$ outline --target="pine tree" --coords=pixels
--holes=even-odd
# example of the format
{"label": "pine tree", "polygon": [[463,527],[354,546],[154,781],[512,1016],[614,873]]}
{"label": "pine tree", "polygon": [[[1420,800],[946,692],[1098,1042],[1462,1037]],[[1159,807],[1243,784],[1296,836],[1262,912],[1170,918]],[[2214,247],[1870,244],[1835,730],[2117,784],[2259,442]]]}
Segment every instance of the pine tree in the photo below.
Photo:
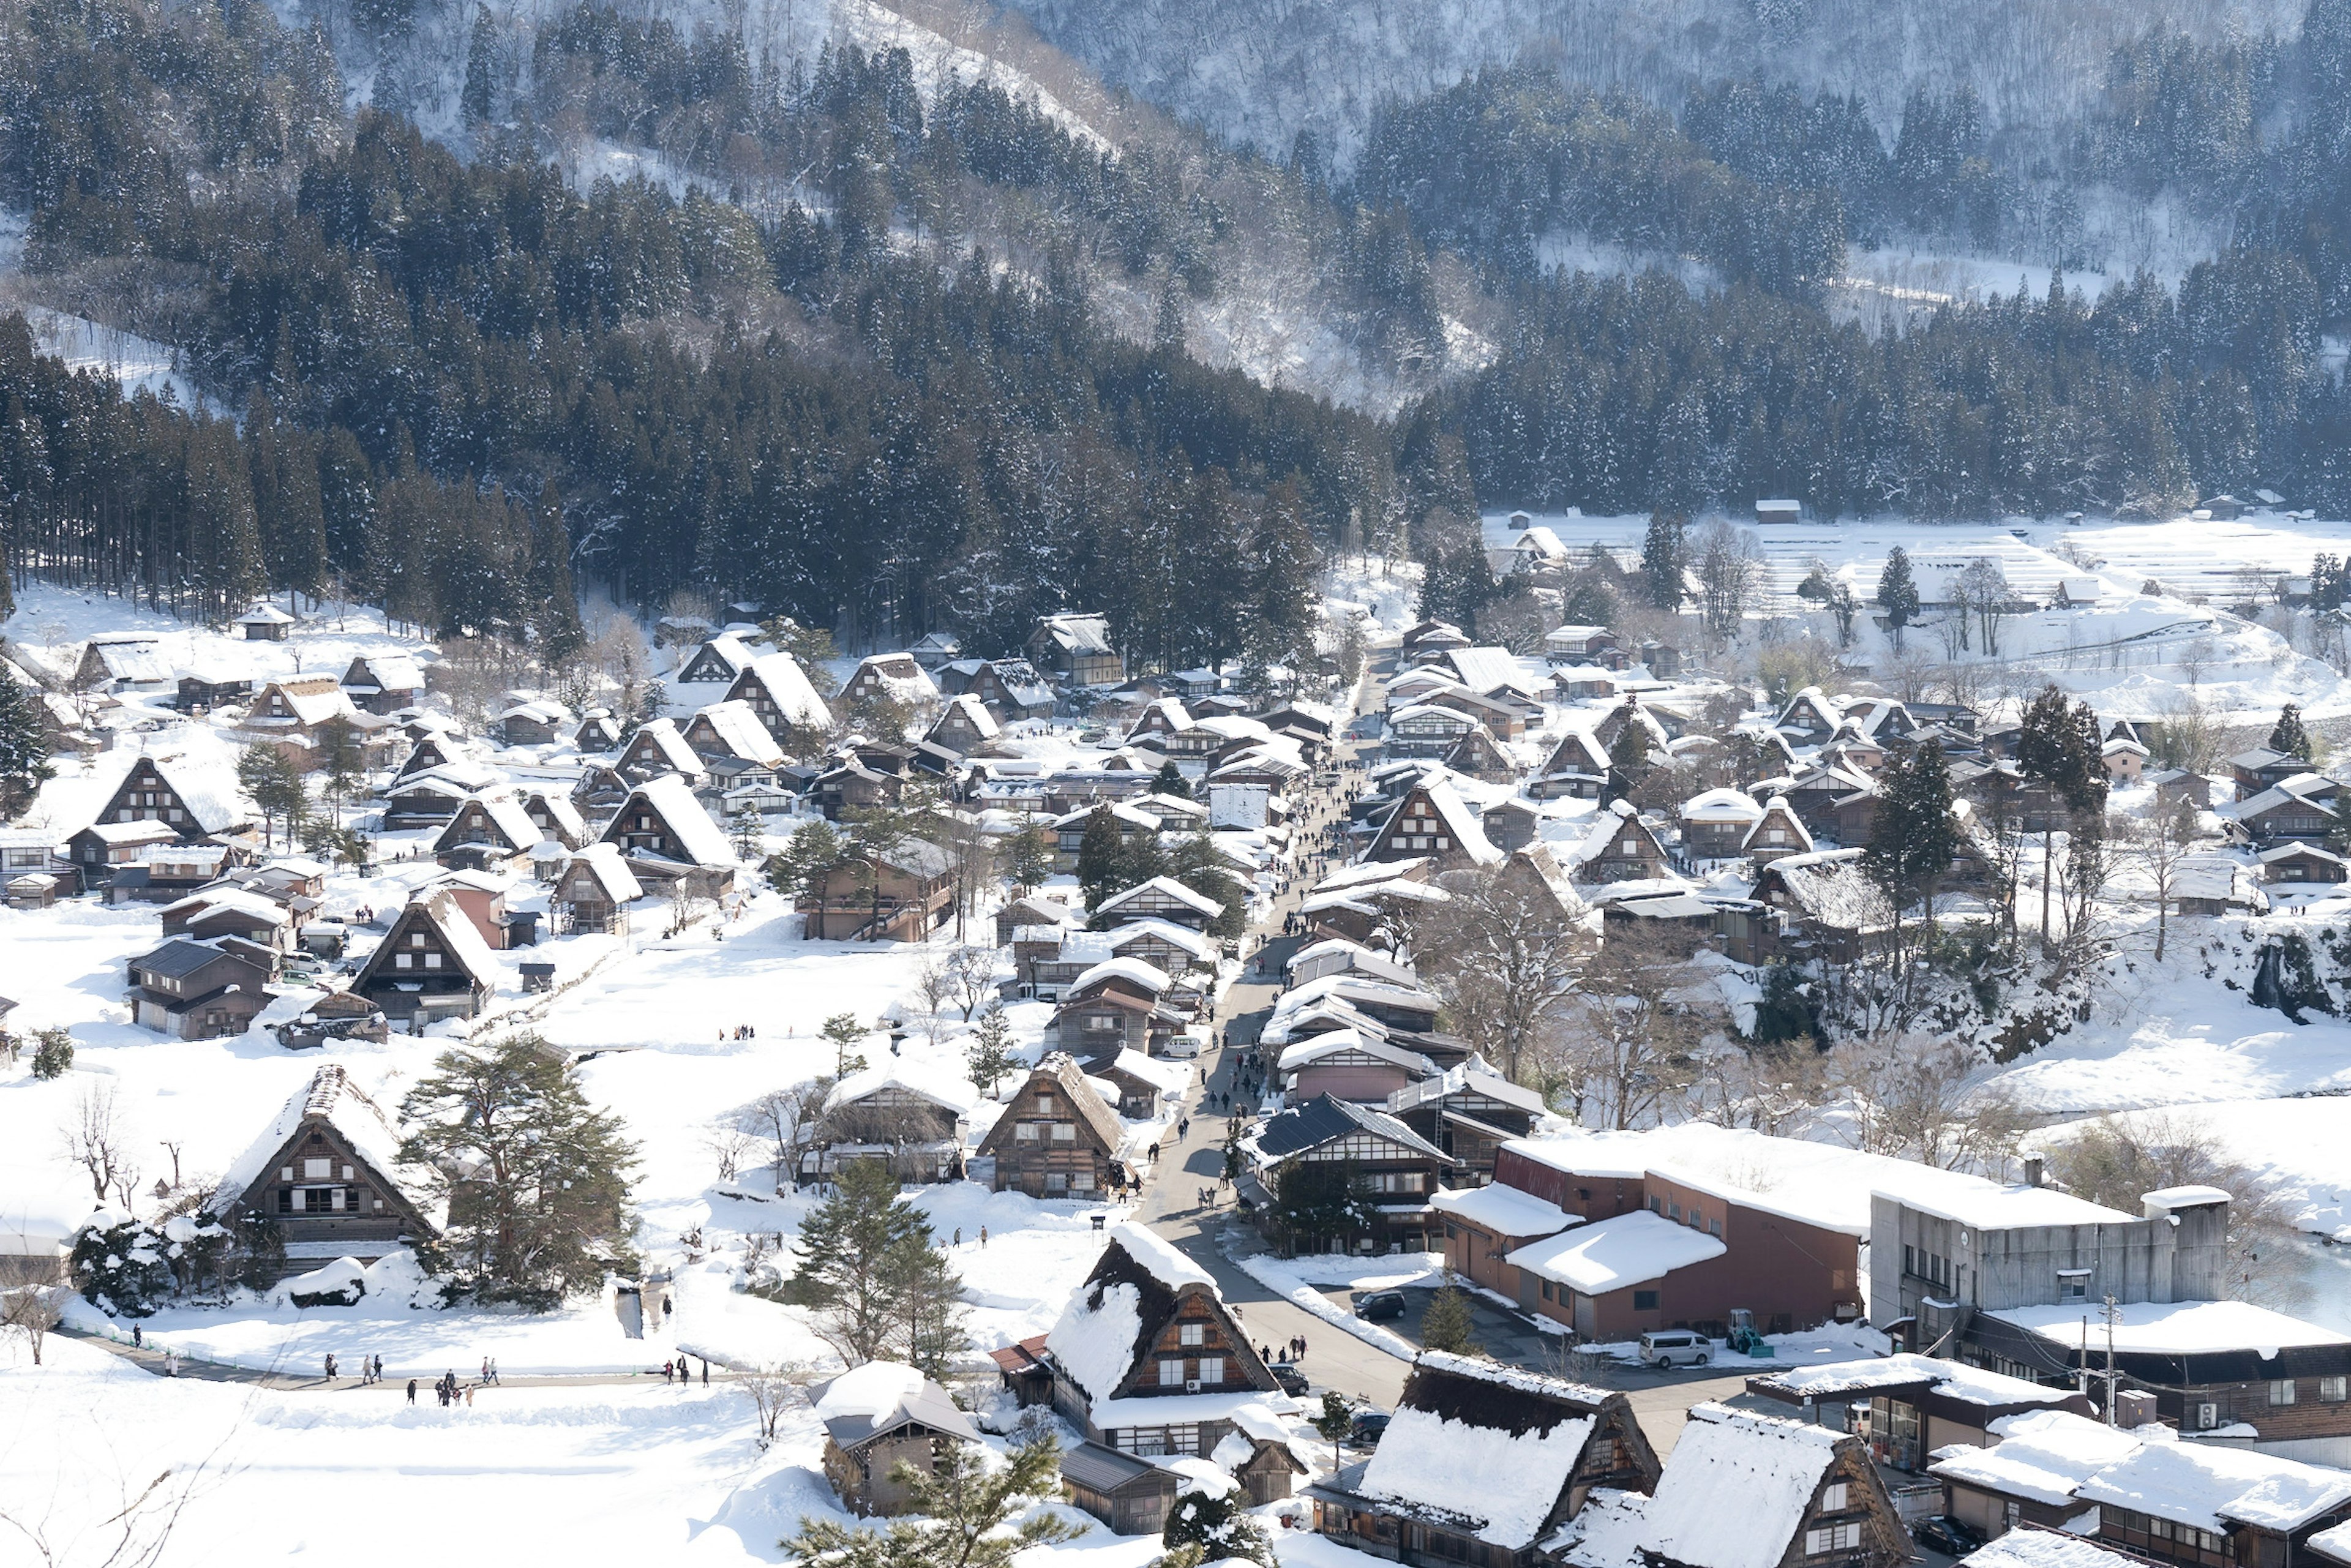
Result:
{"label": "pine tree", "polygon": [[1019,896],[1026,896],[1052,873],[1055,850],[1052,841],[1037,822],[1029,821],[1005,841],[1001,852],[1005,874]]}
{"label": "pine tree", "polygon": [[1421,1342],[1430,1349],[1456,1354],[1480,1354],[1483,1349],[1476,1334],[1470,1297],[1448,1278],[1447,1282],[1433,1295],[1424,1313],[1421,1330]]}
{"label": "pine tree", "polygon": [[308,808],[301,769],[288,751],[273,742],[264,741],[246,746],[236,766],[237,779],[264,816],[265,843],[275,841],[275,825],[283,823],[288,841],[298,838]]}
{"label": "pine tree", "polygon": [[551,480],[543,488],[533,522],[531,571],[528,599],[538,655],[549,668],[560,670],[571,664],[586,648],[587,639],[580,620],[577,595],[571,573],[569,534]]}
{"label": "pine tree", "polygon": [[1907,552],[1902,547],[1896,546],[1890,552],[1877,585],[1876,600],[1886,612],[1897,651],[1903,647],[1905,630],[1916,618],[1920,609],[1920,599]]}
{"label": "pine tree", "polygon": [[2306,762],[2311,761],[2314,756],[2313,743],[2295,704],[2286,704],[2282,708],[2279,717],[2267,740],[2267,748],[2281,755],[2297,758]]}
{"label": "pine tree", "polygon": [[2043,814],[2042,930],[2046,942],[2053,870],[2053,831],[2059,805],[2077,818],[2103,812],[2107,786],[2095,713],[2086,703],[2073,705],[2054,684],[2047,685],[2022,716],[2016,756],[2021,775],[2042,787],[2047,800]]}
{"label": "pine tree", "polygon": [[836,1048],[836,1062],[833,1076],[836,1081],[852,1072],[863,1070],[867,1064],[865,1057],[852,1048],[862,1041],[870,1032],[854,1013],[843,1012],[827,1017],[821,1030],[822,1037]]}
{"label": "pine tree", "polygon": [[1107,805],[1098,805],[1088,813],[1081,841],[1076,872],[1087,909],[1091,912],[1107,898],[1128,884],[1123,879],[1125,860],[1118,820]]}
{"label": "pine tree", "polygon": [[1176,762],[1171,758],[1163,763],[1154,777],[1151,792],[1177,799],[1189,800],[1192,795],[1191,787]]}
{"label": "pine tree", "polygon": [[1659,510],[1651,514],[1645,539],[1640,570],[1650,601],[1661,610],[1673,611],[1678,609],[1684,595],[1685,544],[1686,517],[1677,511]]}
{"label": "pine tree", "polygon": [[816,1312],[818,1333],[852,1366],[878,1359],[895,1359],[891,1351],[904,1343],[900,1290],[910,1263],[906,1249],[916,1245],[927,1250],[932,1238],[927,1221],[900,1197],[899,1183],[885,1161],[852,1159],[838,1170],[832,1193],[808,1213],[793,1244],[801,1262],[794,1280],[805,1304]]}
{"label": "pine tree", "polygon": [[1000,1002],[992,1002],[981,1017],[967,1051],[967,1072],[971,1081],[992,1099],[998,1082],[1019,1065],[1012,1051],[1010,1030]]}
{"label": "pine tree", "polygon": [[901,1462],[889,1478],[908,1493],[907,1513],[879,1531],[840,1520],[803,1516],[797,1533],[779,1543],[794,1568],[1009,1568],[1022,1554],[1072,1540],[1083,1531],[1056,1512],[1034,1505],[1061,1498],[1059,1446],[1050,1434],[1014,1448],[1000,1465],[975,1443],[947,1442],[927,1469]]}
{"label": "pine tree", "polygon": [[[5,664],[0,663],[0,820],[12,818],[28,807],[40,787],[55,775],[37,710],[31,698]],[[6,573],[0,570],[0,581],[5,581]]]}
{"label": "pine tree", "polygon": [[489,121],[492,107],[493,62],[496,50],[496,37],[487,6],[477,6],[469,39],[466,68],[460,98],[461,111],[467,125],[479,127]]}
{"label": "pine tree", "polygon": [[[1186,1492],[1170,1510],[1163,1530],[1162,1543],[1173,1552],[1192,1549],[1200,1563],[1251,1562],[1264,1568],[1276,1568],[1277,1562],[1270,1538],[1248,1510],[1247,1499],[1237,1490],[1215,1494],[1205,1491]],[[1345,1411],[1352,1428],[1353,1412]]]}
{"label": "pine tree", "polygon": [[612,1259],[626,1260],[633,1227],[627,1188],[638,1157],[617,1119],[592,1106],[563,1056],[535,1036],[521,1036],[491,1046],[447,1051],[402,1101],[402,1116],[418,1127],[402,1144],[400,1155],[429,1192],[448,1201],[448,1220],[439,1249],[461,1285],[484,1301],[511,1301],[541,1311],[600,1282]]}
{"label": "pine tree", "polygon": [[1927,923],[1933,925],[1933,894],[1960,846],[1948,768],[1939,743],[1929,740],[1897,756],[1883,777],[1870,841],[1861,856],[1863,872],[1886,895],[1894,911],[1896,940],[1899,947],[1903,913],[1912,905],[1924,902]]}

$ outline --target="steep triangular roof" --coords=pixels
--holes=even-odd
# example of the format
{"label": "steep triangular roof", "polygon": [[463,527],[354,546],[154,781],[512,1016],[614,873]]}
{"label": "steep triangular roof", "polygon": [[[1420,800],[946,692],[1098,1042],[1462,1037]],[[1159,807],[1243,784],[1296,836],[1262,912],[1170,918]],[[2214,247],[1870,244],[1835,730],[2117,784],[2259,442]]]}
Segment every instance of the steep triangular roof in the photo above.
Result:
{"label": "steep triangular roof", "polygon": [[399,1205],[404,1218],[429,1234],[438,1233],[437,1214],[430,1201],[408,1186],[398,1174],[399,1134],[381,1107],[351,1081],[341,1064],[330,1062],[319,1066],[308,1083],[296,1092],[231,1166],[204,1205],[205,1214],[228,1216],[271,1169],[292,1163],[293,1151],[314,1125],[330,1129],[390,1200]]}

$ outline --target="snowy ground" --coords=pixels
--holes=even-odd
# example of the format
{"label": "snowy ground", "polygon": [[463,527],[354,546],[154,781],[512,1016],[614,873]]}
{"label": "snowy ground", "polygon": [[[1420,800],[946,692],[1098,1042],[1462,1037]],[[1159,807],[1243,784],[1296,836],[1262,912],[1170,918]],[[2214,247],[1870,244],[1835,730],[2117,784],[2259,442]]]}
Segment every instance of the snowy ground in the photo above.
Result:
{"label": "snowy ground", "polygon": [[[2241,619],[2221,607],[2249,596],[2244,573],[2307,575],[2314,555],[2351,550],[2351,523],[2300,520],[2265,514],[2236,522],[2182,519],[2150,524],[2069,523],[2018,517],[1981,523],[1934,524],[1876,518],[1754,528],[1767,566],[1762,609],[1834,639],[1826,616],[1793,594],[1816,560],[1867,601],[1893,547],[1906,549],[1924,597],[1934,600],[1946,581],[1979,559],[1991,558],[2020,592],[2045,601],[2059,582],[2097,581],[2095,605],[2007,619],[1992,688],[2053,679],[2112,716],[2155,717],[2191,699],[2222,722],[2267,722],[2286,701],[2323,717],[2351,713],[2351,684],[2266,626]],[[1571,513],[1535,515],[1572,553],[1599,543],[1630,564],[1643,542],[1646,516],[1594,517]],[[1855,656],[1875,666],[1895,657],[1887,637],[1864,623]],[[1930,661],[1949,658],[1933,624],[1911,628],[1907,645]],[[1489,548],[1506,550],[1516,539],[1506,511],[1484,518]]]}

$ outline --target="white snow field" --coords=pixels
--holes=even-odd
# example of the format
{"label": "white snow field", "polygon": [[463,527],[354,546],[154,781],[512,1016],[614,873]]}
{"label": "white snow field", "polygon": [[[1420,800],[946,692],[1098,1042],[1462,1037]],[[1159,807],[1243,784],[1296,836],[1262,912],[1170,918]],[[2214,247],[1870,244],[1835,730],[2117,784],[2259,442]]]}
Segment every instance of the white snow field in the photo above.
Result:
{"label": "white snow field", "polygon": [[[2007,518],[1996,522],[1938,524],[1877,518],[1761,526],[1733,517],[1754,532],[1766,564],[1763,612],[1816,622],[1815,634],[1834,637],[1826,615],[1793,592],[1816,561],[1867,601],[1892,548],[1904,549],[1928,611],[1945,583],[1980,559],[1991,559],[2020,593],[2045,603],[2062,583],[2086,604],[2010,618],[2002,624],[1999,664],[2011,683],[2053,679],[2113,717],[2154,718],[2189,700],[2222,722],[2268,722],[2287,701],[2319,717],[2351,713],[2351,684],[2268,627],[2223,607],[2259,597],[2278,576],[2306,576],[2315,555],[2351,552],[2351,524],[2265,513],[2227,522],[2184,517],[2146,524]],[[1598,543],[1631,565],[1646,531],[1646,516],[1589,517],[1572,512],[1533,514],[1573,553]],[[1890,640],[1863,618],[1855,656],[1874,667],[1892,658]],[[1483,518],[1489,549],[1504,550],[1517,538],[1505,510]],[[1907,646],[1930,660],[1947,656],[1933,625],[1911,627]],[[1980,649],[1959,657],[1985,663]]]}

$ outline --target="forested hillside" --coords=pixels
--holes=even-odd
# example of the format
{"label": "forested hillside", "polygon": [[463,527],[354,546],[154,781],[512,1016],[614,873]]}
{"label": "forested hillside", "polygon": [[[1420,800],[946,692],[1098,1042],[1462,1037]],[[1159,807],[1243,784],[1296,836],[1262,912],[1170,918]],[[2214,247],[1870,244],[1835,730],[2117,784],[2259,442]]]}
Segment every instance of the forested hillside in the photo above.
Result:
{"label": "forested hillside", "polygon": [[[1324,551],[1367,547],[1443,554],[1479,504],[1691,508],[1784,491],[1824,515],[2156,510],[2257,485],[2351,508],[2351,415],[2328,345],[2351,312],[2351,0],[2314,0],[2307,21],[2260,39],[2126,35],[2074,99],[2052,157],[2021,162],[1989,81],[1907,88],[1890,135],[1870,95],[1726,73],[1667,105],[1520,61],[1376,105],[1346,161],[1310,134],[1269,160],[1105,93],[1030,43],[1060,90],[836,34],[778,47],[773,9],[700,26],[588,5],[531,16],[379,5],[287,25],[251,0],[164,12],[152,0],[45,0],[12,12],[0,67],[0,202],[28,223],[14,298],[77,310],[169,344],[222,418],[111,398],[40,358],[21,329],[0,340],[0,510],[14,570],[124,586],[215,612],[265,587],[347,587],[420,623],[564,639],[569,572],[650,606],[678,590],[759,600],[858,642],[950,626],[979,648],[1008,646],[1041,610],[1099,606],[1146,663],[1295,653],[1299,603]],[[2235,237],[2184,271],[1906,311],[1893,329],[1866,330],[1837,305],[1856,251],[1921,234],[2075,266],[2064,196],[2094,186],[2189,204]],[[1681,277],[1582,277],[1551,265],[1563,234],[1672,261]],[[1304,322],[1308,345],[1256,358],[1236,334],[1270,321]],[[423,74],[427,45],[457,37],[462,65]]]}

